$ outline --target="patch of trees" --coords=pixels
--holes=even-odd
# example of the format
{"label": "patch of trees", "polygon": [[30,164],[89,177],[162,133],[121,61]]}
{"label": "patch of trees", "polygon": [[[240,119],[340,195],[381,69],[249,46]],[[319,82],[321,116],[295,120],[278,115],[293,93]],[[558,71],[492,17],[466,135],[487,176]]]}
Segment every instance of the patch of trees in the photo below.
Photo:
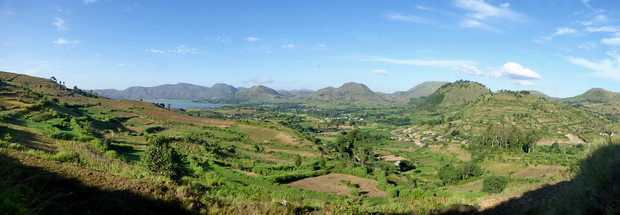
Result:
{"label": "patch of trees", "polygon": [[443,167],[438,171],[438,175],[444,184],[452,184],[457,182],[460,180],[465,180],[474,177],[480,176],[485,172],[475,161],[471,161],[461,165],[454,165],[450,164]]}
{"label": "patch of trees", "polygon": [[494,125],[490,125],[483,133],[480,137],[480,142],[482,145],[496,147],[502,147],[508,149],[513,149],[520,150],[527,153],[530,153],[532,149],[536,146],[536,142],[541,138],[534,130],[523,130],[514,126]]}
{"label": "patch of trees", "polygon": [[482,191],[484,192],[491,193],[498,193],[502,192],[505,188],[509,181],[507,177],[503,176],[489,176],[489,177],[484,178]]}

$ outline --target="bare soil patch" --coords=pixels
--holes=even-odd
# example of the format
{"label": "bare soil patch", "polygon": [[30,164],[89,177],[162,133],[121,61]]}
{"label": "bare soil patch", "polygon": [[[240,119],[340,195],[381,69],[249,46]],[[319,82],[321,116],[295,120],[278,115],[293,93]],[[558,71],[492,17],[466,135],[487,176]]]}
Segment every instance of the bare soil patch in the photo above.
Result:
{"label": "bare soil patch", "polygon": [[388,155],[384,156],[378,158],[381,160],[390,161],[394,161],[407,160],[406,158],[402,157],[398,157],[394,155]]}
{"label": "bare soil patch", "polygon": [[359,191],[363,194],[368,197],[380,197],[385,198],[387,197],[387,193],[376,188],[377,181],[369,179],[360,178],[355,176],[335,173],[331,173],[326,175],[302,179],[297,181],[286,184],[286,185],[299,188],[313,191],[318,192],[326,192],[331,194],[335,194],[343,196],[350,196],[349,193],[350,188],[340,182],[340,180],[350,181],[350,182],[359,186]]}
{"label": "bare soil patch", "polygon": [[454,156],[459,159],[463,161],[470,161],[471,159],[471,154],[468,152],[463,150],[457,146],[455,145],[449,145],[446,149],[442,149],[439,147],[434,147],[429,149],[428,151],[439,154],[442,154],[450,156]]}
{"label": "bare soil patch", "polygon": [[466,184],[460,185],[456,185],[447,187],[446,191],[457,191],[461,192],[478,191],[482,189],[483,185],[483,179],[480,179]]}
{"label": "bare soil patch", "polygon": [[416,151],[418,147],[416,146],[417,147],[403,148],[383,148],[387,150],[400,151],[405,151],[412,152]]}
{"label": "bare soil patch", "polygon": [[567,167],[559,166],[539,165],[537,166],[531,165],[526,168],[518,171],[513,175],[516,176],[520,176],[525,177],[529,176],[534,177],[551,177],[557,174],[557,175],[561,175],[561,171],[565,170],[566,168]]}
{"label": "bare soil patch", "polygon": [[307,157],[310,158],[318,157],[320,155],[317,155],[311,152],[302,150],[298,150],[280,149],[273,149],[269,148],[269,149],[264,150],[267,151],[281,152],[291,154],[298,154],[301,156]]}

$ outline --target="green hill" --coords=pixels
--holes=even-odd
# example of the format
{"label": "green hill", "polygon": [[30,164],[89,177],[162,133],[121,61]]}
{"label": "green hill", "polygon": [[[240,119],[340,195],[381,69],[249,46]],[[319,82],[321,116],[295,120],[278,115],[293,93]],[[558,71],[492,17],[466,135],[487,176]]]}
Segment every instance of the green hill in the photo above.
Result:
{"label": "green hill", "polygon": [[242,101],[257,101],[277,99],[280,99],[287,98],[276,91],[268,87],[267,87],[260,85],[258,86],[254,86],[250,88],[245,90],[237,91],[234,96],[233,96],[228,99],[234,99]]}
{"label": "green hill", "polygon": [[383,97],[370,90],[366,85],[357,83],[350,82],[345,84],[338,88],[329,87],[316,91],[305,97],[309,100],[331,102],[357,102],[361,103],[368,102],[376,103],[381,102],[386,102],[386,99]]}
{"label": "green hill", "polygon": [[406,103],[410,101],[410,99],[413,99],[428,96],[434,92],[442,86],[450,82],[441,82],[431,81],[429,82],[424,82],[412,88],[407,91],[399,91],[392,94],[391,97],[401,102]]}
{"label": "green hill", "polygon": [[596,133],[614,130],[620,128],[611,121],[581,109],[559,103],[551,102],[541,98],[533,96],[528,93],[508,91],[502,91],[498,93],[488,93],[480,96],[461,109],[450,112],[440,116],[435,120],[430,123],[437,125],[441,128],[452,130],[457,130],[468,133],[472,135],[481,135],[483,131],[491,125],[500,125],[515,126],[524,129],[532,129],[538,132],[550,135],[574,133],[580,134],[585,133]]}
{"label": "green hill", "polygon": [[416,105],[414,109],[418,110],[427,111],[440,113],[444,113],[449,111],[466,105],[480,96],[484,94],[491,93],[491,91],[481,84],[474,82],[460,80],[453,83],[449,83],[442,86],[433,93]]}
{"label": "green hill", "polygon": [[620,93],[617,93],[598,88],[593,88],[582,94],[575,97],[557,100],[559,102],[583,109],[589,112],[597,114],[603,116],[616,122],[620,122]]}
{"label": "green hill", "polygon": [[558,100],[558,98],[552,97],[549,96],[542,92],[535,90],[528,90],[526,91],[530,93],[530,95],[538,97],[543,98],[550,101],[554,101]]}
{"label": "green hill", "polygon": [[151,87],[131,87],[121,91],[113,89],[97,90],[93,90],[93,92],[106,97],[116,99],[126,99],[137,100],[141,99],[146,100],[162,99],[179,100],[208,99],[219,99],[234,95],[237,89],[229,85],[219,83],[210,88],[201,86],[184,83],[177,84],[170,84]]}

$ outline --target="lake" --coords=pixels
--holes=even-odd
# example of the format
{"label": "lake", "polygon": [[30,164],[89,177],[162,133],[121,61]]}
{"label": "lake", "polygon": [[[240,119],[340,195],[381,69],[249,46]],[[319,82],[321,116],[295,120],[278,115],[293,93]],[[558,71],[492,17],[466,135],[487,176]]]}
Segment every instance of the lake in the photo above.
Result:
{"label": "lake", "polygon": [[159,103],[163,103],[167,106],[169,103],[172,109],[173,108],[181,108],[185,109],[196,108],[213,108],[220,107],[219,105],[203,103],[197,103],[189,101],[173,101],[163,100],[160,100],[156,101],[146,101],[148,102]]}

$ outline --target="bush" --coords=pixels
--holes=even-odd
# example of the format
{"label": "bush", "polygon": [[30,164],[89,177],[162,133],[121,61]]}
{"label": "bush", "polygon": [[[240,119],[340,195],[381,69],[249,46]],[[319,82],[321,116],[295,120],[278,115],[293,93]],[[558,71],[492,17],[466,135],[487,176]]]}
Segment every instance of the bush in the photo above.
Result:
{"label": "bush", "polygon": [[349,190],[349,194],[353,196],[360,196],[361,194],[358,188],[352,188]]}
{"label": "bush", "polygon": [[164,137],[157,136],[150,139],[149,142],[151,145],[145,152],[141,159],[141,165],[153,174],[168,177],[172,179],[180,178],[182,171],[181,165],[182,161],[181,156],[177,151],[168,144],[169,141],[170,140]]}
{"label": "bush", "polygon": [[483,182],[483,186],[482,190],[483,192],[492,193],[498,193],[502,192],[505,188],[508,182],[508,178],[504,176],[490,176],[486,178],[485,178]]}

